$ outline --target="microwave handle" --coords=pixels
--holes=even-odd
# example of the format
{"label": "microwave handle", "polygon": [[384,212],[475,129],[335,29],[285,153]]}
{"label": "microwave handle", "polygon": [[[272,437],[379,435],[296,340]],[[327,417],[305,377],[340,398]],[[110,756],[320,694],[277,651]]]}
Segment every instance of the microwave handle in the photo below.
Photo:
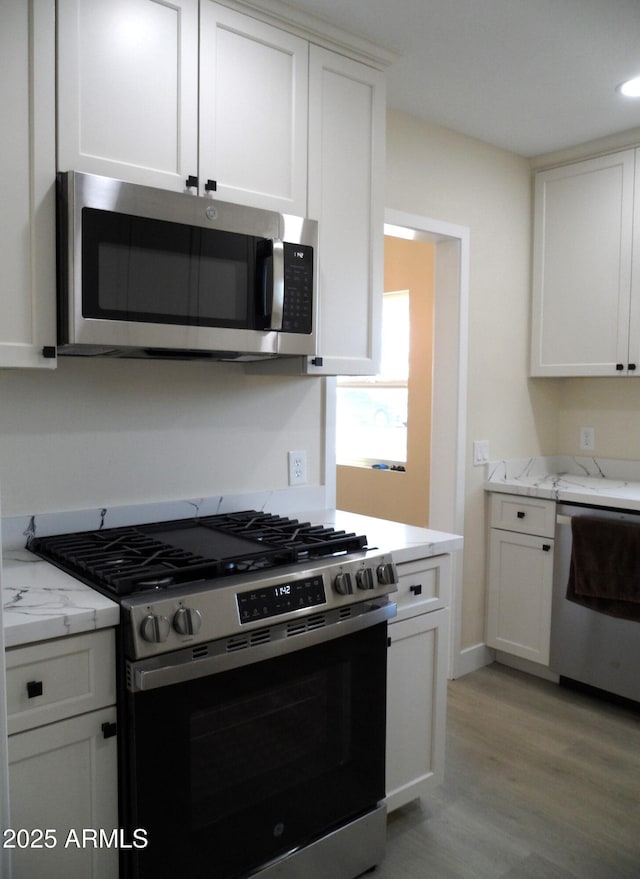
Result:
{"label": "microwave handle", "polygon": [[284,309],[284,248],[283,241],[278,239],[273,239],[273,292],[271,313],[270,330],[281,331],[283,327]]}
{"label": "microwave handle", "polygon": [[284,305],[284,251],[283,242],[278,239],[265,241],[265,247],[260,249],[258,253],[258,299],[257,303],[258,313],[267,320],[269,324],[264,329],[273,330],[282,330]]}

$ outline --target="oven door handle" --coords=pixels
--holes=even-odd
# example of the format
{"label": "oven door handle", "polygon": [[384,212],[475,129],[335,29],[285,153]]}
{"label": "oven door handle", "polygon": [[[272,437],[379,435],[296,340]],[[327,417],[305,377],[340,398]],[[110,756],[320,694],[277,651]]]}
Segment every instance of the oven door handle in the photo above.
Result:
{"label": "oven door handle", "polygon": [[[131,692],[139,692],[197,679],[273,658],[345,636],[393,618],[396,614],[396,603],[388,602],[382,605],[362,605],[360,613],[318,628],[312,628],[296,634],[283,634],[275,639],[255,644],[230,652],[226,651],[227,640],[196,645],[167,656],[162,656],[127,663],[127,689]],[[281,631],[286,632],[286,624]],[[202,655],[207,648],[208,652]]]}

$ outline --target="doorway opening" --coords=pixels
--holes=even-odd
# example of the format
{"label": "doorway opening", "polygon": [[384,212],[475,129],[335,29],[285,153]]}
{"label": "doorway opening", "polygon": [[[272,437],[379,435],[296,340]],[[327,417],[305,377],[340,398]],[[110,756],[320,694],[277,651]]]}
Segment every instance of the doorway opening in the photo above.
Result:
{"label": "doorway opening", "polygon": [[435,243],[387,233],[384,240],[384,290],[382,316],[382,351],[380,370],[376,377],[347,377],[338,379],[336,424],[337,434],[337,506],[342,509],[424,527],[429,526],[429,501],[433,355],[434,273]]}
{"label": "doorway opening", "polygon": [[[468,330],[469,267],[470,234],[468,228],[387,208],[385,212],[385,234],[412,240],[429,242],[434,245],[433,362],[431,414],[430,454],[428,458],[429,485],[428,494],[428,528],[463,535],[464,516]],[[455,553],[453,559],[452,631],[450,642],[450,674],[455,677],[459,666],[461,638],[462,559]],[[331,401],[328,411],[334,413],[327,421],[327,429],[335,438],[335,381],[328,379],[327,392]],[[335,472],[335,443],[327,439],[327,473]],[[386,519],[384,497],[378,496],[376,506],[368,515]],[[337,502],[334,483],[333,497]]]}

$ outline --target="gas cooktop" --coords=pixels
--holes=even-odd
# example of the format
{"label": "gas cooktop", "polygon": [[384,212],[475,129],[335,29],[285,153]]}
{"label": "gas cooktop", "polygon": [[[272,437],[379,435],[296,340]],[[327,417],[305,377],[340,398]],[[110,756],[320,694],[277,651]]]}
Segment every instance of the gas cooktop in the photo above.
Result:
{"label": "gas cooktop", "polygon": [[115,597],[148,590],[169,589],[174,586],[241,573],[248,573],[319,558],[340,556],[367,549],[367,537],[270,514],[251,510],[205,517],[34,538],[28,548],[89,585]]}

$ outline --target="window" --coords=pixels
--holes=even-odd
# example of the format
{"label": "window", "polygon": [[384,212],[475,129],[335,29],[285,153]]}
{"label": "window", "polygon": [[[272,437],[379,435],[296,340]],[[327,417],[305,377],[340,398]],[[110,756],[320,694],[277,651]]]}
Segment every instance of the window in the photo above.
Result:
{"label": "window", "polygon": [[409,289],[385,293],[383,299],[382,322],[382,344],[380,373],[374,377],[339,377],[337,384],[336,448],[337,462],[341,464],[362,464],[370,466],[375,463],[399,465],[407,462],[407,394],[409,370]]}

